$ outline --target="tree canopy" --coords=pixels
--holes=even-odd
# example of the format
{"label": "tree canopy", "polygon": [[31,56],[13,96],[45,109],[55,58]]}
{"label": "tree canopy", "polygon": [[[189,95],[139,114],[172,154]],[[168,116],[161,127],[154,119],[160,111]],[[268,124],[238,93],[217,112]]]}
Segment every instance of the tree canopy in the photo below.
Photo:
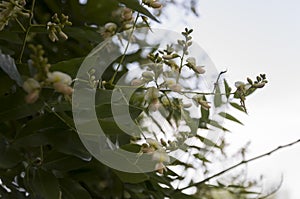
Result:
{"label": "tree canopy", "polygon": [[[221,172],[215,173],[214,165],[229,158],[226,153],[226,134],[230,130],[223,126],[223,120],[228,120],[242,125],[242,122],[226,110],[232,108],[247,113],[246,98],[257,90],[263,88],[268,82],[265,74],[232,83],[227,82],[223,75],[227,71],[217,72],[206,54],[193,40],[193,30],[187,28],[180,33],[151,29],[151,23],[158,23],[163,10],[171,4],[175,5],[197,16],[197,2],[193,0],[187,1],[171,1],[161,2],[153,0],[110,0],[63,0],[59,1],[47,0],[7,0],[0,3],[1,14],[0,19],[0,103],[0,177],[1,181],[0,198],[43,198],[47,199],[62,198],[159,198],[196,198],[207,199],[230,198],[263,198],[270,193],[260,193],[260,181],[243,177],[247,175],[243,169],[231,175],[226,173],[257,158],[245,160],[246,147],[241,149],[235,156],[240,162],[228,168],[221,168]],[[120,160],[117,165],[109,166],[115,154]],[[100,125],[104,136],[94,129],[94,121]],[[225,173],[226,178],[218,178]],[[125,169],[125,165],[133,165]]]}

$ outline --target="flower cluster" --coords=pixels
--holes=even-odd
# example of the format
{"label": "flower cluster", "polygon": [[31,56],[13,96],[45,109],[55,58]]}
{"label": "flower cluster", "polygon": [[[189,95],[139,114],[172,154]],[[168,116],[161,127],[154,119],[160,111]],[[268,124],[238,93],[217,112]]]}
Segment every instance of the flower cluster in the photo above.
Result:
{"label": "flower cluster", "polygon": [[[161,100],[165,97],[160,98],[159,95],[161,91],[171,91],[177,93],[183,93],[183,84],[179,82],[179,78],[181,74],[181,70],[184,66],[192,70],[191,73],[194,75],[200,75],[205,73],[204,67],[196,64],[196,59],[193,57],[184,58],[186,57],[184,56],[189,54],[188,48],[192,45],[192,39],[191,34],[194,30],[184,29],[186,30],[181,34],[186,38],[182,40],[178,40],[176,44],[167,45],[165,49],[160,50],[156,53],[149,53],[147,57],[152,63],[147,64],[147,71],[143,72],[141,77],[131,81],[131,85],[139,87],[145,86],[147,89],[145,96],[146,101],[149,103],[148,109],[151,111],[158,111],[162,104],[164,105]],[[210,106],[203,96],[195,96],[194,101],[206,109],[210,109]],[[165,103],[170,103],[172,99],[165,100],[164,99]],[[151,85],[152,86],[147,88],[147,85]],[[153,87],[153,83],[157,86]]]}
{"label": "flower cluster", "polygon": [[[113,13],[113,17],[116,18],[116,22],[110,22],[106,23],[103,27],[101,27],[99,32],[104,39],[109,38],[116,34],[118,30],[121,31],[128,30],[132,28],[133,26],[133,12],[130,8],[124,7],[122,7]],[[117,25],[118,23],[119,25],[119,26]]]}
{"label": "flower cluster", "polygon": [[246,97],[247,96],[253,93],[256,89],[263,88],[268,81],[267,82],[266,76],[265,74],[261,74],[255,78],[257,79],[253,81],[253,80],[248,77],[247,79],[247,83],[246,83],[239,81],[235,83],[236,89],[236,90],[234,93],[234,98],[236,98],[240,99],[241,106],[242,106],[246,113],[245,101]]}
{"label": "flower cluster", "polygon": [[170,158],[167,153],[165,148],[163,147],[167,145],[166,144],[162,139],[161,142],[161,143],[153,139],[150,138],[146,139],[146,143],[142,144],[141,148],[141,152],[144,153],[152,155],[152,160],[156,162],[155,169],[158,172],[162,174],[163,174],[164,171],[166,171],[166,167],[164,163],[168,163],[170,162]]}
{"label": "flower cluster", "polygon": [[61,15],[60,19],[57,14],[56,12],[51,18],[52,20],[47,23],[47,29],[49,33],[49,39],[53,42],[59,41],[58,34],[60,38],[65,40],[69,38],[68,37],[62,30],[65,26],[70,26],[73,24],[69,21],[69,17],[64,15],[65,14],[61,14]]}
{"label": "flower cluster", "polygon": [[44,57],[44,51],[41,45],[33,46],[35,45],[30,45],[29,47],[33,52],[30,57],[30,64],[35,71],[34,77],[30,77],[24,82],[23,87],[24,91],[27,92],[27,96],[25,98],[26,103],[30,104],[35,103],[38,99],[41,91],[43,87],[52,86],[55,90],[55,91],[63,94],[67,96],[72,94],[73,90],[70,86],[72,82],[72,78],[68,75],[64,73],[58,71],[50,72],[49,70],[51,65],[48,63],[48,59]]}
{"label": "flower cluster", "polygon": [[24,0],[12,0],[8,1],[1,1],[0,6],[0,31],[3,30],[10,20],[16,18],[18,15],[28,17],[30,16],[29,12],[24,9],[25,4],[26,6],[26,1]]}

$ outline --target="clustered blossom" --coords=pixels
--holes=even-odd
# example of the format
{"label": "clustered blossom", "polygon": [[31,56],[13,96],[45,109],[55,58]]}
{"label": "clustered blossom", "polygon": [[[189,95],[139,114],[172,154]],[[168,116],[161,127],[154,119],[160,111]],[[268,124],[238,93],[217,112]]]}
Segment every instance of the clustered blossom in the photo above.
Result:
{"label": "clustered blossom", "polygon": [[118,30],[121,31],[132,29],[133,25],[133,12],[130,8],[124,7],[122,7],[113,13],[113,15],[117,20],[119,22],[118,24],[120,24],[119,27],[118,27],[117,22],[110,22],[106,23],[103,27],[101,27],[99,32],[104,39],[109,38],[116,34]]}
{"label": "clustered blossom", "polygon": [[165,170],[166,172],[166,167],[164,164],[165,162],[168,163],[170,162],[170,158],[166,152],[166,151],[163,146],[167,144],[162,140],[161,139],[161,143],[153,139],[149,138],[145,140],[148,143],[144,143],[141,148],[141,152],[152,155],[152,160],[156,162],[155,169],[158,172],[162,174]]}
{"label": "clustered blossom", "polygon": [[31,66],[36,69],[36,74],[32,77],[29,78],[24,82],[23,87],[24,91],[27,92],[27,96],[25,98],[26,103],[30,104],[35,103],[38,99],[41,91],[43,87],[52,86],[55,90],[55,91],[63,94],[67,96],[71,95],[73,91],[72,86],[71,88],[72,79],[69,75],[59,71],[50,72],[49,70],[51,66],[48,62],[48,59],[44,57],[44,51],[41,45],[34,46],[33,44],[29,46],[33,52],[30,56],[31,60],[30,61]]}
{"label": "clustered blossom", "polygon": [[0,6],[0,31],[3,30],[6,25],[8,25],[8,22],[12,19],[16,18],[19,15],[23,16],[28,17],[30,16],[28,12],[24,12],[24,6],[26,5],[26,1],[24,0],[13,0],[9,1],[1,1]]}
{"label": "clustered blossom", "polygon": [[69,21],[69,17],[64,15],[65,14],[61,14],[61,15],[60,19],[57,14],[56,12],[52,17],[52,21],[49,21],[47,24],[47,29],[49,32],[49,39],[53,42],[55,42],[59,40],[58,36],[64,40],[68,39],[68,36],[61,30],[66,26],[70,26],[73,24]]}

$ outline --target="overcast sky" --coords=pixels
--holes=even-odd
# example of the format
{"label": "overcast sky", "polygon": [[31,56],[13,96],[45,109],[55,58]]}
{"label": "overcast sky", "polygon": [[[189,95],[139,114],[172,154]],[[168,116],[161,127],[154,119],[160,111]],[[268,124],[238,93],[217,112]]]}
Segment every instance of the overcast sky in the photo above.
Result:
{"label": "overcast sky", "polygon": [[[194,29],[194,38],[204,49],[214,62],[218,70],[228,69],[227,77],[228,81],[244,80],[247,76],[254,77],[260,73],[266,73],[269,80],[268,86],[247,99],[247,106],[249,110],[249,115],[239,115],[240,119],[244,122],[245,126],[234,125],[226,123],[234,133],[227,135],[227,140],[231,143],[233,148],[241,146],[250,140],[251,142],[248,158],[257,155],[284,144],[291,142],[300,138],[299,124],[300,126],[299,82],[298,78],[300,74],[300,0],[253,0],[249,1],[233,0],[224,1],[216,0],[201,0],[199,4],[200,18],[190,17],[186,19],[187,25],[178,23],[181,17],[174,13],[171,19],[162,19],[162,24],[157,26],[178,31],[182,31],[185,26]],[[253,175],[265,174],[266,178],[266,186],[280,181],[280,177],[283,172],[284,178],[283,186],[279,194],[279,199],[300,199],[300,157],[300,143],[298,145],[285,149],[271,156],[249,164],[249,172]]]}

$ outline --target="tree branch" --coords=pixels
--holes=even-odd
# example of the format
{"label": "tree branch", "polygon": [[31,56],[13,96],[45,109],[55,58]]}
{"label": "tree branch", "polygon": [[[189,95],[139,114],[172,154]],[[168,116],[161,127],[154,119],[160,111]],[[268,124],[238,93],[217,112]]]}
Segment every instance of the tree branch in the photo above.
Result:
{"label": "tree branch", "polygon": [[266,156],[268,156],[275,152],[284,148],[285,148],[289,147],[298,143],[300,143],[300,139],[297,140],[288,144],[279,146],[276,148],[268,152],[249,159],[248,160],[244,160],[239,163],[232,166],[226,169],[211,176],[197,183],[192,184],[184,188],[178,189],[181,191],[188,188],[196,186],[203,184],[208,181],[225,173],[231,170],[244,164],[246,164],[255,160],[262,158]]}

